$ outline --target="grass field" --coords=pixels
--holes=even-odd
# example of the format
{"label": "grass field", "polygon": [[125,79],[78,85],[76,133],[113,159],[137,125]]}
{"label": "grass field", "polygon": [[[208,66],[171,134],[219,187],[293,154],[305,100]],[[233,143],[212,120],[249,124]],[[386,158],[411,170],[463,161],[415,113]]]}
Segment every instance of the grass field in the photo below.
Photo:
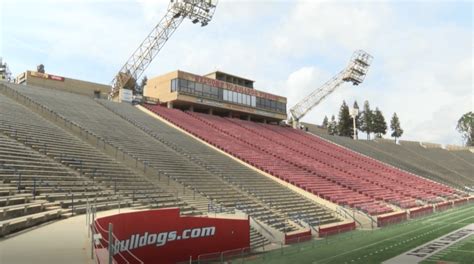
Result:
{"label": "grass field", "polygon": [[472,237],[467,238],[444,250],[434,255],[421,263],[422,264],[436,264],[441,262],[444,263],[451,263],[470,264],[474,263],[474,236],[470,236]]}
{"label": "grass field", "polygon": [[[252,260],[246,260],[245,263],[309,263],[313,264],[320,263],[335,263],[339,264],[350,263],[380,263],[384,261],[416,247],[474,222],[474,204],[470,204],[415,220],[411,220],[404,223],[383,228],[378,230],[364,231],[359,230],[322,240],[315,240],[279,249],[257,256]],[[473,258],[474,254],[468,251],[474,246],[468,242],[465,248],[461,246],[459,250],[466,250],[466,256],[462,258]],[[448,258],[450,253],[445,255]]]}

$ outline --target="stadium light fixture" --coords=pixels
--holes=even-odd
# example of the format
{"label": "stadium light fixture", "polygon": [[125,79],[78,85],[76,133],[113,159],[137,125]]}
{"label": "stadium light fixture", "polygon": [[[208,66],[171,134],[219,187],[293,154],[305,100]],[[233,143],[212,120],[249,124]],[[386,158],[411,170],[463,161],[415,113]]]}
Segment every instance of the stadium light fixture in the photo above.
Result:
{"label": "stadium light fixture", "polygon": [[116,75],[111,84],[112,88],[109,94],[109,99],[116,97],[121,89],[133,90],[137,81],[151,62],[181,23],[185,18],[189,18],[190,21],[195,24],[200,23],[202,27],[206,26],[211,20],[214,14],[218,1],[216,0],[171,0],[166,14],[154,28],[122,67]]}
{"label": "stadium light fixture", "polygon": [[358,85],[363,82],[364,79],[371,64],[373,57],[363,50],[356,50],[353,54],[348,65],[339,73],[333,77],[322,86],[315,90],[290,109],[290,118],[286,121],[292,124],[294,128],[299,127],[299,121],[312,109],[316,106],[344,82],[350,82],[354,85]]}

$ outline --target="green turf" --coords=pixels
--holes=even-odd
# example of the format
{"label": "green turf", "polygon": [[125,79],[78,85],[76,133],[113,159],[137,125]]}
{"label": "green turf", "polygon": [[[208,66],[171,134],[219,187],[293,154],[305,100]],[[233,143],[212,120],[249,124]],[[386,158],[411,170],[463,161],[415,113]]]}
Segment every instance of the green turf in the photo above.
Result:
{"label": "green turf", "polygon": [[455,244],[432,256],[426,260],[420,263],[423,264],[436,264],[442,262],[449,263],[470,264],[474,263],[474,236],[470,236],[470,237],[459,242]]}
{"label": "green turf", "polygon": [[421,219],[414,220],[372,231],[356,231],[332,237],[326,240],[315,240],[275,250],[255,257],[251,260],[247,259],[245,263],[329,263],[335,263],[339,264],[350,263],[379,263],[446,234],[474,222],[474,204],[470,204],[443,212],[434,214]]}

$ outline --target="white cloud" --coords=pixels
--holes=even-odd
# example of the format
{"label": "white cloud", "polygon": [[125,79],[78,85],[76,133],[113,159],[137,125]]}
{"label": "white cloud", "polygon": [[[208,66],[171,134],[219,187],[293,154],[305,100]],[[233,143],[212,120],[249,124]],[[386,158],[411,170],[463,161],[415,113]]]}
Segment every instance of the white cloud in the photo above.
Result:
{"label": "white cloud", "polygon": [[364,3],[347,1],[343,2],[319,1],[303,1],[297,3],[289,14],[289,16],[275,34],[274,45],[281,53],[295,53],[301,56],[305,56],[309,53],[319,52],[324,53],[328,56],[336,56],[345,55],[337,51],[351,51],[357,49],[367,49],[375,37],[381,30],[382,25],[381,20],[388,20],[391,16],[386,7],[383,3]]}
{"label": "white cloud", "polygon": [[143,16],[148,22],[155,23],[161,19],[161,17],[165,14],[168,7],[169,2],[167,1],[145,0],[136,0],[139,5],[141,5]]}
{"label": "white cloud", "polygon": [[287,97],[288,101],[288,105],[294,105],[310,94],[314,90],[323,84],[321,80],[329,79],[330,75],[326,72],[313,66],[301,68],[293,72],[289,75],[285,85],[286,91],[284,91]]}
{"label": "white cloud", "polygon": [[[340,104],[345,99],[350,106],[355,98],[360,104],[368,98],[373,108],[379,106],[388,122],[393,112],[397,112],[400,117],[406,138],[418,140],[428,140],[445,143],[459,143],[459,136],[454,129],[457,120],[463,113],[472,109],[473,88],[472,83],[472,28],[461,28],[443,24],[430,27],[423,23],[417,24],[408,23],[402,19],[403,15],[394,13],[386,3],[373,4],[347,4],[323,2],[316,3],[304,2],[298,4],[284,23],[283,29],[274,39],[275,47],[282,52],[318,56],[326,60],[338,61],[341,56],[346,56],[351,49],[363,48],[369,50],[375,58],[365,83],[357,87],[342,86],[305,117],[306,121],[320,123],[325,115],[337,114]],[[318,87],[313,84],[300,83],[299,89],[307,94]],[[290,74],[286,83],[302,72],[311,73],[303,68]],[[330,76],[337,74],[344,64],[333,66]],[[311,74],[304,79],[317,79],[321,78]],[[290,91],[289,102],[295,97]],[[294,30],[301,26],[305,30]]]}
{"label": "white cloud", "polygon": [[[396,2],[350,1],[237,1],[225,0],[219,2],[213,21],[206,27],[202,28],[185,20],[145,73],[150,77],[179,68],[202,74],[219,69],[256,80],[256,88],[287,96],[290,107],[338,73],[346,64],[353,50],[362,48],[374,55],[374,62],[365,82],[359,86],[343,85],[305,117],[305,121],[320,123],[325,115],[336,114],[343,99],[351,106],[356,99],[361,107],[364,100],[369,100],[373,108],[379,105],[388,121],[394,111],[398,114],[407,139],[428,140],[445,143],[459,143],[460,137],[454,129],[457,120],[461,114],[472,109],[473,98],[472,83],[472,28],[451,23],[449,17],[435,19],[444,6],[431,3],[419,3],[419,10],[426,10],[418,20],[403,13],[409,6],[399,6]],[[14,60],[6,58],[13,70],[22,71],[26,64],[33,66],[46,59],[47,68],[68,76],[104,82],[110,81],[115,73],[164,14],[169,1],[140,0],[114,1],[64,1],[47,0],[42,2],[30,1],[27,8],[21,7],[26,1],[6,1],[10,12],[22,12],[22,18],[2,13],[3,26],[1,31],[3,50],[17,52]],[[20,55],[26,52],[33,55],[25,58]]]}

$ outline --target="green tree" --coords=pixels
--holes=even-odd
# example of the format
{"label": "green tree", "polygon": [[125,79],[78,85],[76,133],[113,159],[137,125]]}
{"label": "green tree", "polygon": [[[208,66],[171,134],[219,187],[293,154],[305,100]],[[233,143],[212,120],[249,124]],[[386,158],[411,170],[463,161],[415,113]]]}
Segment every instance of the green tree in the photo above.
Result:
{"label": "green tree", "polygon": [[142,78],[142,79],[139,85],[136,85],[134,92],[135,95],[143,95],[144,87],[146,86],[148,79],[146,75]]}
{"label": "green tree", "polygon": [[395,138],[395,143],[398,137],[399,139],[402,135],[404,131],[403,130],[401,127],[399,119],[396,113],[394,113],[391,120],[390,127],[392,131],[391,136]]}
{"label": "green tree", "polygon": [[465,145],[468,146],[474,146],[474,113],[471,111],[462,116],[458,121],[457,123],[457,127],[456,128],[458,132],[462,134],[462,136],[465,141]]}
{"label": "green tree", "polygon": [[324,128],[328,128],[328,124],[329,120],[328,122],[328,118],[329,117],[325,116],[322,123],[322,127]]}
{"label": "green tree", "polygon": [[381,111],[377,108],[376,109],[373,114],[373,131],[376,135],[377,138],[381,138],[383,134],[384,135],[385,135],[387,130],[387,125],[384,117]]}
{"label": "green tree", "polygon": [[352,119],[349,112],[349,108],[344,100],[341,106],[338,117],[338,134],[341,136],[352,137],[353,133],[352,124]]}
{"label": "green tree", "polygon": [[373,131],[373,113],[371,109],[370,108],[369,102],[366,100],[364,103],[364,108],[362,112],[360,113],[359,120],[358,125],[359,123],[359,129],[367,134],[367,140],[371,139],[370,138],[370,134],[375,131]]}
{"label": "green tree", "polygon": [[329,135],[333,135],[337,134],[337,126],[338,128],[337,122],[334,115],[332,115],[331,120],[329,123],[327,129],[328,127],[328,133]]}

